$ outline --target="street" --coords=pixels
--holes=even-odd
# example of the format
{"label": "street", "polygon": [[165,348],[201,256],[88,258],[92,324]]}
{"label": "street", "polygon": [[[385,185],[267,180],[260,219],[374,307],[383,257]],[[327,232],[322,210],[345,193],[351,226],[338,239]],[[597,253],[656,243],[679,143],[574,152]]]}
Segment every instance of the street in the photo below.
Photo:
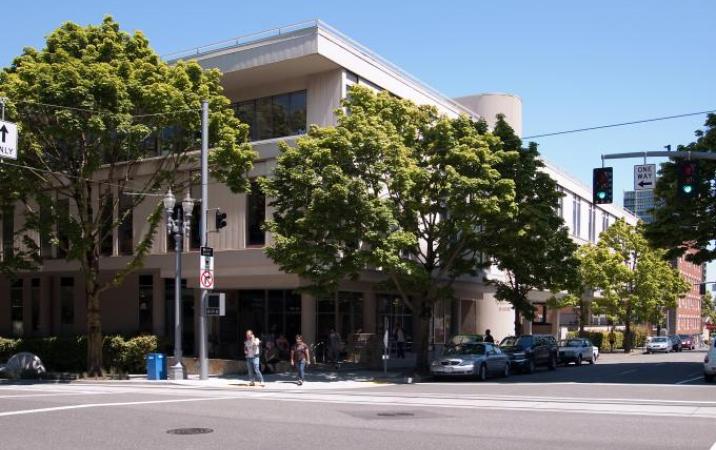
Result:
{"label": "street", "polygon": [[430,448],[628,448],[684,448],[709,449],[716,441],[716,385],[706,385],[699,379],[703,351],[661,355],[603,355],[595,366],[566,367],[482,383],[467,381],[409,384],[345,383],[308,383],[301,388],[289,383],[270,382],[266,388],[250,388],[240,381],[212,387],[124,382],[81,382],[65,384],[8,384],[0,385],[0,427],[3,449],[40,448],[242,448],[273,449],[284,446],[297,449]]}

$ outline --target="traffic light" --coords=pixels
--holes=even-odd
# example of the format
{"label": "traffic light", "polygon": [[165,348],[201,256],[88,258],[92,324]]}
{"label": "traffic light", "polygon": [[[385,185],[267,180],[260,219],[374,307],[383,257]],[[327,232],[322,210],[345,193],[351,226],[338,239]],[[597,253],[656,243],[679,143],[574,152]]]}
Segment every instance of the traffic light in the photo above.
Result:
{"label": "traffic light", "polygon": [[706,294],[706,283],[700,283],[699,286],[699,295],[703,296],[704,295]]}
{"label": "traffic light", "polygon": [[696,198],[698,191],[698,165],[696,161],[684,160],[677,162],[677,193],[679,197],[686,199]]}
{"label": "traffic light", "polygon": [[227,220],[226,222],[227,214],[227,213],[220,211],[222,210],[217,210],[216,212],[215,219],[215,223],[216,231],[218,231],[223,228],[227,226]]}
{"label": "traffic light", "polygon": [[613,202],[613,171],[612,167],[603,167],[593,169],[593,204],[609,204]]}

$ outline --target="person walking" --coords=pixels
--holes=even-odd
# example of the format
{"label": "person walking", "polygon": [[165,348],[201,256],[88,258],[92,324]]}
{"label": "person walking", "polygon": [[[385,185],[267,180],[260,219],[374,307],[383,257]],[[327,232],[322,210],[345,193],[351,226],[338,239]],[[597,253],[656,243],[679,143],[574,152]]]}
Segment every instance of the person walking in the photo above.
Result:
{"label": "person walking", "polygon": [[252,330],[246,330],[246,338],[244,342],[244,352],[250,381],[249,385],[254,386],[257,379],[261,387],[264,387],[264,380],[260,368],[260,349],[261,341],[254,334]]}
{"label": "person walking", "polygon": [[305,372],[305,367],[310,364],[310,357],[309,348],[303,340],[302,335],[296,335],[296,342],[291,351],[290,355],[291,365],[297,369],[298,380],[297,383],[300,387],[303,383]]}
{"label": "person walking", "polygon": [[401,359],[405,359],[405,335],[403,330],[400,324],[398,324],[395,329],[394,336],[396,342],[397,352],[397,358]]}
{"label": "person walking", "polygon": [[495,343],[494,338],[491,334],[491,330],[490,329],[486,329],[484,338],[484,342],[491,343]]}

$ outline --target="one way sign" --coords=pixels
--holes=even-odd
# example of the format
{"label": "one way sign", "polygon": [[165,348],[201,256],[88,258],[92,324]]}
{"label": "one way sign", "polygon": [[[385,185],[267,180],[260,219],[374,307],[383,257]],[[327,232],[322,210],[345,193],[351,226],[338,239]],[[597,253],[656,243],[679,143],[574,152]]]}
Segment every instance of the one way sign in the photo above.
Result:
{"label": "one way sign", "polygon": [[10,122],[0,121],[0,158],[11,159],[17,160],[17,125]]}
{"label": "one way sign", "polygon": [[646,164],[642,165],[634,165],[634,191],[650,190],[654,189],[656,181],[656,164]]}

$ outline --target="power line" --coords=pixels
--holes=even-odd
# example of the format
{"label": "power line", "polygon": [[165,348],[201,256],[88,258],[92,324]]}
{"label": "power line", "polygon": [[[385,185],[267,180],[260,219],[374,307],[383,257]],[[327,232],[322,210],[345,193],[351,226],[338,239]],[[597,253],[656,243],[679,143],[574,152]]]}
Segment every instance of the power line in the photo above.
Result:
{"label": "power line", "polygon": [[639,124],[660,121],[686,117],[707,114],[716,112],[716,108],[711,110],[701,111],[675,115],[644,119],[626,122],[582,128],[534,135],[521,138],[525,140],[554,136],[595,130]]}

